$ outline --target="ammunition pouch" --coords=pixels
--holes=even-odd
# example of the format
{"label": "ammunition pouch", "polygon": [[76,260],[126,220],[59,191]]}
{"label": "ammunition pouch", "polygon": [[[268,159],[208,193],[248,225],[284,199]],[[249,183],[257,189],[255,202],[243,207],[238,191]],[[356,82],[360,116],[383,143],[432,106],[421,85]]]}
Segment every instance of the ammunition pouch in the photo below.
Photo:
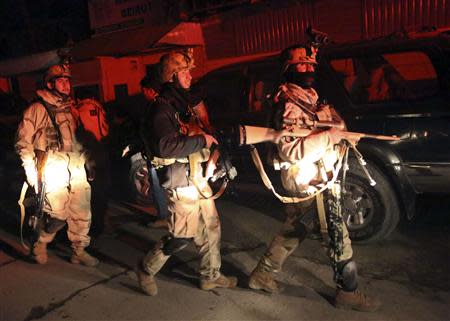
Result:
{"label": "ammunition pouch", "polygon": [[209,149],[205,148],[201,150],[188,156],[189,162],[189,176],[191,180],[195,180],[197,178],[201,178],[205,175],[203,175],[203,170],[202,166],[199,166],[200,164],[209,160],[211,154]]}
{"label": "ammunition pouch", "polygon": [[189,159],[189,163],[193,162],[198,163],[202,163],[208,161],[211,155],[210,149],[204,148],[203,149],[195,153],[189,155],[188,157]]}

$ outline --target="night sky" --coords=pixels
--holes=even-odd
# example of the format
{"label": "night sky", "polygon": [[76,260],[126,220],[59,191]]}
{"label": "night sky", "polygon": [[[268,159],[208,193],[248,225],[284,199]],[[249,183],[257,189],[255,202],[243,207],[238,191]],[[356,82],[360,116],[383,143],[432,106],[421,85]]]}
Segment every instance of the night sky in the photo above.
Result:
{"label": "night sky", "polygon": [[90,36],[89,19],[87,5],[88,0],[0,0],[0,60],[15,57],[31,54],[38,52],[50,50],[63,46],[70,40],[77,42]]}

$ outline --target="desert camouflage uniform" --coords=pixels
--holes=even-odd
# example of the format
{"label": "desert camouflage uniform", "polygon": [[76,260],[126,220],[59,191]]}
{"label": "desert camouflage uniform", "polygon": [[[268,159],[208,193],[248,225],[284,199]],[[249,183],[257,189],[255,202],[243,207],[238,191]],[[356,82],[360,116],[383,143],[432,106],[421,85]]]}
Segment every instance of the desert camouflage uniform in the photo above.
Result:
{"label": "desert camouflage uniform", "polygon": [[[36,170],[36,151],[47,152],[48,156],[43,173],[43,180],[46,184],[46,189],[44,210],[50,217],[60,221],[66,221],[68,225],[68,237],[75,253],[81,251],[89,245],[90,241],[88,234],[91,221],[90,200],[90,186],[87,181],[84,165],[85,161],[81,146],[75,138],[75,131],[77,125],[71,98],[64,100],[46,89],[36,91],[40,99],[35,102],[25,111],[17,132],[16,149],[21,159],[27,175]],[[48,243],[52,241],[58,229],[62,228],[64,224],[59,224],[49,232],[43,230],[37,242]],[[60,139],[45,108],[46,103],[49,112],[53,113],[60,135]]]}

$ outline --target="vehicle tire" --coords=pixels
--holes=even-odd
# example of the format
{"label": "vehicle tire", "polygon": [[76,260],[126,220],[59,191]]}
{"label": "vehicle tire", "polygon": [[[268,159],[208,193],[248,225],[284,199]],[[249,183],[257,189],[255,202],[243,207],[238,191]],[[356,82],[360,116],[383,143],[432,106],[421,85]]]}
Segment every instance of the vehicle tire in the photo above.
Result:
{"label": "vehicle tire", "polygon": [[385,238],[394,231],[399,222],[400,214],[399,206],[396,194],[392,186],[386,176],[372,163],[368,162],[366,168],[377,184],[372,187],[367,177],[359,164],[352,158],[349,163],[350,169],[347,173],[345,185],[346,192],[343,195],[343,212],[348,228],[350,236],[353,242],[363,244],[381,240]]}
{"label": "vehicle tire", "polygon": [[130,159],[131,165],[130,167],[129,178],[131,193],[131,197],[134,202],[139,205],[144,206],[149,206],[153,204],[148,173],[146,161],[142,157],[140,153],[133,155]]}

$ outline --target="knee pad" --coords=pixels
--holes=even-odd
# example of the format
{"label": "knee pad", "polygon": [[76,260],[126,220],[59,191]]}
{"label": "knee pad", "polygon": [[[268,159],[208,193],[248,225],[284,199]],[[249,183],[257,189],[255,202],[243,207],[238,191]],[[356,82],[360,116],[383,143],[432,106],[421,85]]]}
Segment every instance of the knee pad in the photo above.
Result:
{"label": "knee pad", "polygon": [[55,233],[61,229],[62,228],[63,228],[66,223],[66,221],[65,220],[61,220],[54,218],[51,217],[47,214],[43,214],[46,215],[44,230],[47,233],[51,234]]}
{"label": "knee pad", "polygon": [[356,290],[357,286],[357,268],[356,263],[352,260],[347,260],[349,261],[339,262],[338,265],[338,272],[340,275],[339,279],[340,281],[338,285],[340,287],[345,291],[352,291]]}
{"label": "knee pad", "polygon": [[180,238],[168,237],[164,242],[163,246],[162,247],[162,252],[166,255],[171,255],[176,253],[187,247],[191,239],[189,238]]}

